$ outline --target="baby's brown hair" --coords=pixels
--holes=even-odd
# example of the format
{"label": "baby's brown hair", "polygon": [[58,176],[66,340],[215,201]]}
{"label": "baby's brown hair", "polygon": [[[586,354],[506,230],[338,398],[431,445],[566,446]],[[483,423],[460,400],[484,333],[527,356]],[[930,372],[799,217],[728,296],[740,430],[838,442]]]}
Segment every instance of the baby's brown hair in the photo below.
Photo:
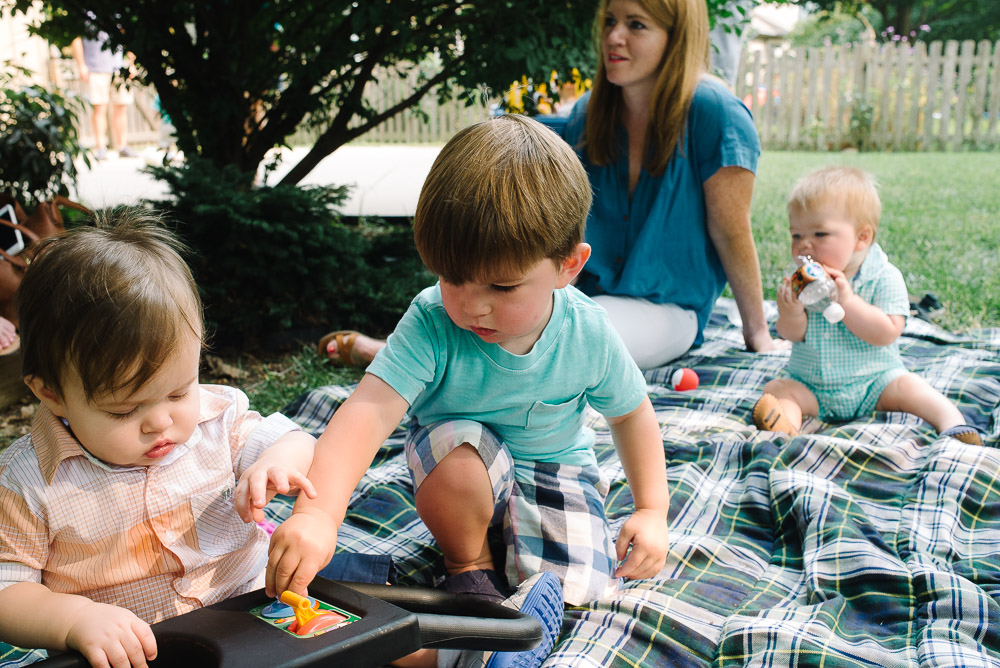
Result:
{"label": "baby's brown hair", "polygon": [[544,258],[560,262],[572,255],[583,236],[591,201],[590,182],[576,154],[558,135],[540,123],[524,116],[508,115],[475,124],[460,131],[443,148],[431,168],[420,195],[414,220],[414,238],[419,254],[429,270],[448,283],[484,282],[519,275]]}
{"label": "baby's brown hair", "polygon": [[64,376],[70,364],[75,368],[88,399],[121,391],[135,392],[155,375],[185,333],[203,338],[202,304],[192,275],[181,254],[185,250],[178,238],[163,226],[157,215],[141,208],[123,207],[97,214],[86,224],[44,242],[22,281],[17,297],[22,353],[22,376],[42,379],[46,387],[62,397]]}

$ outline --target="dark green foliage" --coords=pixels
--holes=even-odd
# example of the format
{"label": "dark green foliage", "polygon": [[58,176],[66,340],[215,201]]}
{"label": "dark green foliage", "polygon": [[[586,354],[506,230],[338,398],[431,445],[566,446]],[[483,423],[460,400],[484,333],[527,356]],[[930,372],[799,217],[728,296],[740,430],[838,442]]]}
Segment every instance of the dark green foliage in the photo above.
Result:
{"label": "dark green foliage", "polygon": [[58,194],[67,195],[69,184],[76,184],[77,170],[73,160],[80,157],[89,168],[89,162],[79,140],[77,129],[77,117],[83,110],[81,99],[36,85],[18,85],[16,80],[30,80],[31,72],[6,61],[0,71],[0,191],[10,193],[30,211],[38,201],[47,199]]}
{"label": "dark green foliage", "polygon": [[[388,119],[413,107],[427,94],[449,95],[457,84],[470,100],[479,100],[485,89],[497,95],[524,73],[541,80],[552,69],[588,68],[594,61],[589,38],[596,3],[564,0],[470,1],[432,0],[327,0],[244,0],[225,2],[194,0],[43,0],[0,0],[26,14],[41,8],[42,23],[37,32],[61,44],[75,35],[102,30],[136,56],[142,82],[154,85],[177,131],[178,146],[187,156],[200,155],[218,166],[234,165],[244,174],[253,174],[269,150],[281,144],[305,122],[319,133],[313,150],[283,176],[284,184],[296,184],[325,156]],[[366,83],[403,76],[415,67],[421,67],[423,85],[393,109],[376,109],[362,94]]]}
{"label": "dark green foliage", "polygon": [[219,349],[241,348],[245,350],[276,345],[282,334],[301,334],[302,340],[310,340],[318,333],[333,327],[353,327],[376,333],[390,331],[416,292],[433,281],[416,256],[409,227],[348,226],[341,223],[334,209],[346,196],[346,187],[246,187],[246,177],[231,165],[220,170],[197,158],[184,167],[151,167],[152,174],[169,184],[174,200],[155,203],[193,251],[189,260],[203,296],[211,342]]}
{"label": "dark green foliage", "polygon": [[812,11],[829,12],[831,17],[843,14],[854,16],[874,11],[878,17],[870,22],[877,31],[879,40],[894,41],[920,39],[924,41],[953,39],[958,40],[995,40],[1000,38],[1000,3],[994,0],[859,0],[789,0],[794,4],[805,5]]}

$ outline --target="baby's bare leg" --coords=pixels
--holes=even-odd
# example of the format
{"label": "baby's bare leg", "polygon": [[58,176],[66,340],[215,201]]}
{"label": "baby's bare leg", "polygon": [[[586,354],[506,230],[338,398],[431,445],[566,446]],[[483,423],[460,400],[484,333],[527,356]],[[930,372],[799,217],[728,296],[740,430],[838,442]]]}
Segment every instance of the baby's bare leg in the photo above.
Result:
{"label": "baby's bare leg", "polygon": [[449,574],[494,567],[487,539],[487,533],[494,511],[493,489],[486,466],[476,450],[470,444],[463,444],[444,457],[426,477],[415,494],[416,510],[442,549],[446,569]]}
{"label": "baby's bare leg", "polygon": [[912,414],[928,422],[940,433],[952,427],[965,424],[965,419],[954,404],[919,375],[912,373],[907,373],[892,380],[883,391],[876,406],[876,410],[885,411],[900,411]]}
{"label": "baby's bare leg", "polygon": [[773,395],[778,401],[784,416],[796,432],[801,428],[804,415],[817,416],[819,408],[815,395],[803,384],[790,378],[777,378],[770,381],[764,386],[764,393]]}

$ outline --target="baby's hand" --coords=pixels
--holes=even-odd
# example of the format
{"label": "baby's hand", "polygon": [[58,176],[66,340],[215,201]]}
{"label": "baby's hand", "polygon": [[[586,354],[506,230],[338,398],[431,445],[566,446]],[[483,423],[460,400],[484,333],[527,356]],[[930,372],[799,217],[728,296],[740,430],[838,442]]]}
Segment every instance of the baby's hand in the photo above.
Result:
{"label": "baby's hand", "polygon": [[156,642],[149,625],[126,608],[93,602],[80,608],[70,622],[65,645],[82,653],[92,667],[99,668],[126,668],[130,666],[144,668],[149,660],[155,659],[157,654]]}
{"label": "baby's hand", "polygon": [[260,523],[265,519],[263,508],[275,494],[286,494],[297,489],[304,493],[310,498],[315,498],[316,494],[315,488],[304,472],[275,459],[263,456],[242,475],[235,491],[234,500],[237,511],[243,521]]}
{"label": "baby's hand", "polygon": [[843,307],[854,294],[853,289],[850,282],[843,271],[824,266],[833,281],[835,282],[838,291],[837,300]]}
{"label": "baby's hand", "polygon": [[637,510],[624,523],[617,539],[616,548],[618,560],[624,562],[616,569],[615,576],[632,579],[639,579],[651,577],[660,571],[664,566],[669,549],[668,526],[663,512],[654,510]]}
{"label": "baby's hand", "polygon": [[792,315],[804,313],[805,309],[792,288],[791,277],[786,276],[781,284],[778,288],[776,302],[780,313],[785,313]]}
{"label": "baby's hand", "polygon": [[290,590],[303,596],[307,595],[307,587],[314,577],[332,558],[336,545],[337,527],[332,518],[321,510],[309,507],[297,510],[274,531],[271,538],[265,578],[265,592],[270,597],[275,597],[285,590]]}

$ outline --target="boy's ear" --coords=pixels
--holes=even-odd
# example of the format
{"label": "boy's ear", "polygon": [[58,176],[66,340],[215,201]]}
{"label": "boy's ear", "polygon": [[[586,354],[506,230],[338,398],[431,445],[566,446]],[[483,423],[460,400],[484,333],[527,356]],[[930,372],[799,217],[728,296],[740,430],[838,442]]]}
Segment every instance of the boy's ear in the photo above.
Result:
{"label": "boy's ear", "polygon": [[36,376],[25,376],[24,381],[36,398],[54,414],[60,417],[65,417],[65,413],[63,401],[56,392],[46,386],[43,380]]}
{"label": "boy's ear", "polygon": [[865,224],[858,231],[857,235],[856,250],[861,250],[868,247],[873,243],[875,234],[874,233],[874,229],[871,225]]}
{"label": "boy's ear", "polygon": [[557,288],[562,288],[572,283],[583,269],[591,254],[591,246],[586,243],[579,243],[571,255],[563,261],[561,266]]}

